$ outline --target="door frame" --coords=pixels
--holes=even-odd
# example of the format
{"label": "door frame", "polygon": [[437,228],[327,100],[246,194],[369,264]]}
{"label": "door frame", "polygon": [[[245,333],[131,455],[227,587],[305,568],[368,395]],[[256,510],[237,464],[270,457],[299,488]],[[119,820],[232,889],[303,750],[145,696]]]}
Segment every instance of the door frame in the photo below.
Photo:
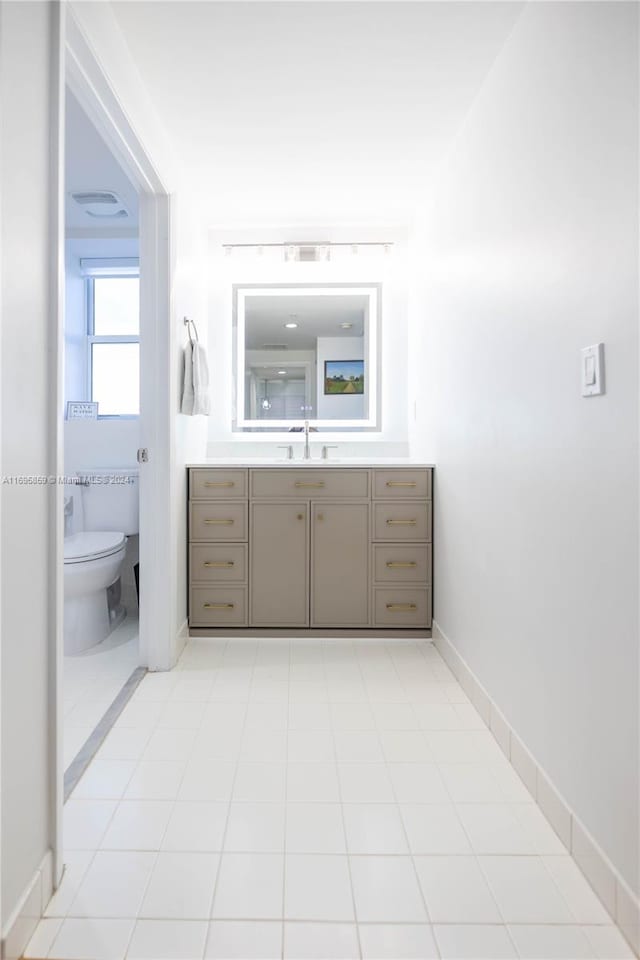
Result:
{"label": "door frame", "polygon": [[[140,319],[141,364],[140,395],[140,446],[149,450],[149,462],[139,466],[140,524],[140,665],[155,669],[169,669],[173,664],[174,647],[170,559],[173,422],[171,395],[172,338],[170,321],[172,261],[172,198],[155,165],[135,131],[73,13],[70,4],[61,4],[61,79],[59,115],[51,121],[58,124],[58,210],[64,213],[64,91],[67,84],[137,189],[139,196]],[[63,776],[62,683],[63,651],[62,620],[63,603],[62,486],[57,483],[52,512],[56,531],[51,569],[57,573],[53,604],[56,628],[56,651],[51,704],[51,726],[55,742],[52,748],[52,804],[54,871],[54,887],[61,879],[63,860],[62,814],[63,804]],[[56,226],[54,271],[57,294],[56,346],[51,361],[55,374],[55,442],[57,475],[64,476],[64,417],[62,407],[64,348],[64,221]]]}

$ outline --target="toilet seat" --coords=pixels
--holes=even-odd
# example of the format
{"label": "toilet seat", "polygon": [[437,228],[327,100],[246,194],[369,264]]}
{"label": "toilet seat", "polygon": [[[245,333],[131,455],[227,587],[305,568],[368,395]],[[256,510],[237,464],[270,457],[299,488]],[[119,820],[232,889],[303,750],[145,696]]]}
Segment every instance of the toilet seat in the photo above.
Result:
{"label": "toilet seat", "polygon": [[64,539],[64,564],[72,564],[95,560],[113,555],[123,548],[127,539],[124,533],[116,532],[84,531],[72,535]]}

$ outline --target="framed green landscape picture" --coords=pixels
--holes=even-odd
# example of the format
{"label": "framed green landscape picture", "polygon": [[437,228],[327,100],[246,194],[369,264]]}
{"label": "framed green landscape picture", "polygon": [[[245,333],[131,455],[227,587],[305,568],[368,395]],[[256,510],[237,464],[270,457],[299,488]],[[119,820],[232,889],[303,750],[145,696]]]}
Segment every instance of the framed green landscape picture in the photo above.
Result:
{"label": "framed green landscape picture", "polygon": [[324,395],[351,395],[364,393],[364,360],[338,360],[332,361],[326,360],[325,364],[324,379]]}

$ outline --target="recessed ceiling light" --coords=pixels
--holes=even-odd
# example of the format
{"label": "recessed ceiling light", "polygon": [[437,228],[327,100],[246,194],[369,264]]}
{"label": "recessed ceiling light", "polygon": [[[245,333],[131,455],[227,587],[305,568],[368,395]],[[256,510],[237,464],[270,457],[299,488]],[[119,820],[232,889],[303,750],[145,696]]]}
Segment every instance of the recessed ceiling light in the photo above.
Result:
{"label": "recessed ceiling light", "polygon": [[286,375],[287,371],[285,370],[279,370],[277,371],[278,375]]}
{"label": "recessed ceiling light", "polygon": [[339,324],[342,329],[350,329],[353,327],[353,323],[347,322],[343,322]]}
{"label": "recessed ceiling light", "polygon": [[285,328],[290,329],[294,329],[298,327],[298,323],[297,322],[289,321],[291,322],[286,322],[284,325]]}

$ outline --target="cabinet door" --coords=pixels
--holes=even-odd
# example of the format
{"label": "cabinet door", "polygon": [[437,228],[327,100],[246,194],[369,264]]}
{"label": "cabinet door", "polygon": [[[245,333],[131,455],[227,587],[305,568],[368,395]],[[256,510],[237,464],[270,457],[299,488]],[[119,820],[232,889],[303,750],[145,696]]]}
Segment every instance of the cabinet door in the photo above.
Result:
{"label": "cabinet door", "polygon": [[313,503],[312,508],[312,561],[311,626],[341,627],[367,626],[369,621],[368,607],[369,573],[369,503]]}
{"label": "cabinet door", "polygon": [[250,616],[252,626],[308,626],[309,620],[309,508],[308,504],[271,502],[251,504],[250,559]]}

